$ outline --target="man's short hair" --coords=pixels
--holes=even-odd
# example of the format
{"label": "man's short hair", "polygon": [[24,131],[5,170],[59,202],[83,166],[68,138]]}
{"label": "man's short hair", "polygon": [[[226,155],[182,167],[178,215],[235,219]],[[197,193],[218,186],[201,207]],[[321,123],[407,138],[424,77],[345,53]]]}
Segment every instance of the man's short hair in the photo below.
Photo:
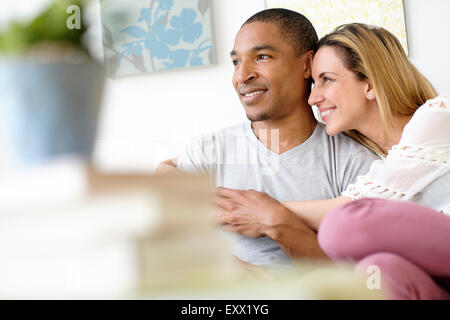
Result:
{"label": "man's short hair", "polygon": [[288,42],[295,50],[296,56],[300,56],[307,51],[314,49],[318,41],[318,37],[315,29],[310,21],[303,15],[297,12],[291,10],[279,8],[274,8],[272,9],[266,9],[255,14],[246,21],[242,26],[254,22],[272,23],[278,26],[282,39]]}

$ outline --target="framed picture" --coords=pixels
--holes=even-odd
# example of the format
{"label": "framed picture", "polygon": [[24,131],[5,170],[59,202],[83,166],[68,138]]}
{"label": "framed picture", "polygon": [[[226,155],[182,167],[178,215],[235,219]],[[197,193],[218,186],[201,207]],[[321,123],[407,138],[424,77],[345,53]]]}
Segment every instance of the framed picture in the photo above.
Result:
{"label": "framed picture", "polygon": [[341,0],[266,0],[266,8],[287,8],[301,13],[311,21],[317,31],[319,38],[327,34],[340,25],[352,22],[359,22],[383,27],[393,33],[400,41],[407,55],[408,55],[408,46],[404,11],[403,0],[353,0],[349,1]]}
{"label": "framed picture", "polygon": [[104,60],[108,77],[140,74],[167,70],[191,68],[210,65],[215,63],[212,24],[211,4],[209,0],[101,0],[101,15],[103,38]]}

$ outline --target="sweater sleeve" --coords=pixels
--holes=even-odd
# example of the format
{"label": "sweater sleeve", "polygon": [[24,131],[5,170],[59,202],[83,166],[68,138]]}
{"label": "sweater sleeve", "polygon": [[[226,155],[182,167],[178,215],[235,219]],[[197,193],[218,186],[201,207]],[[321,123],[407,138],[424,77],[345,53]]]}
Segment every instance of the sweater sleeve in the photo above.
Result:
{"label": "sweater sleeve", "polygon": [[449,172],[450,168],[450,98],[445,96],[440,96],[428,101],[418,109],[405,127],[399,143],[392,148],[385,159],[373,162],[368,174],[359,176],[356,183],[348,186],[343,195],[352,199],[358,199],[368,197],[384,198],[388,199],[409,201],[433,181],[443,175]]}

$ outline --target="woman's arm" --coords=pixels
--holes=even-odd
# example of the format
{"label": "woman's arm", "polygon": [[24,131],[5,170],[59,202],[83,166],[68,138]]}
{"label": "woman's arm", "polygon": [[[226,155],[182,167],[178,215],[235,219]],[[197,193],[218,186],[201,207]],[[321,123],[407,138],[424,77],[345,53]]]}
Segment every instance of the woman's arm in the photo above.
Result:
{"label": "woman's arm", "polygon": [[282,205],[286,207],[296,215],[301,218],[304,223],[310,228],[316,232],[323,218],[327,212],[344,204],[351,201],[352,199],[342,196],[336,198],[323,200],[303,201],[282,202]]}

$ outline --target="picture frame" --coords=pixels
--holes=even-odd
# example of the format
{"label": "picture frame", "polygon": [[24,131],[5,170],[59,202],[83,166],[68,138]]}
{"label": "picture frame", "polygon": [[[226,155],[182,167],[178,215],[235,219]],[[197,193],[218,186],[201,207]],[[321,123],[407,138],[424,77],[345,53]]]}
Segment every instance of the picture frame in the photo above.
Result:
{"label": "picture frame", "polygon": [[266,8],[286,8],[301,13],[311,21],[315,28],[319,38],[329,33],[340,25],[355,22],[363,23],[371,25],[376,25],[385,28],[396,36],[400,42],[406,54],[409,55],[406,25],[403,0],[353,0],[349,1],[339,0],[265,0]]}
{"label": "picture frame", "polygon": [[169,70],[194,68],[207,66],[215,64],[211,0],[101,0],[101,9],[102,33],[104,56],[107,77],[114,77],[150,73]]}

